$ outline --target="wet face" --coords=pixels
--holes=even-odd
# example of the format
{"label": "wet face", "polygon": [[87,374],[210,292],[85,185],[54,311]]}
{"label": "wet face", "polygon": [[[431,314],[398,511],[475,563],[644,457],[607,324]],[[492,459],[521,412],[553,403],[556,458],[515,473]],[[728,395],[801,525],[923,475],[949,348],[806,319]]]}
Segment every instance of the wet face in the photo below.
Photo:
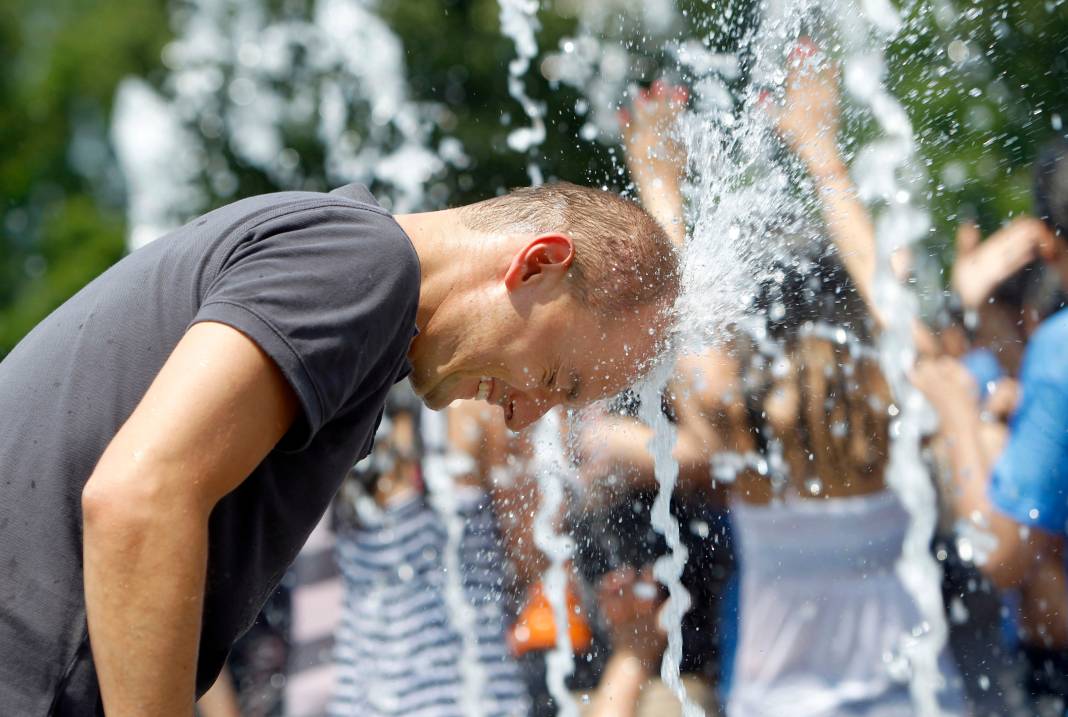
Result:
{"label": "wet face", "polygon": [[496,315],[488,304],[472,322],[465,339],[457,342],[445,361],[435,366],[428,355],[413,355],[413,386],[431,408],[440,409],[457,399],[478,399],[501,407],[508,427],[517,431],[531,424],[557,404],[577,407],[617,393],[633,383],[655,351],[657,310],[651,307],[636,311],[630,316],[606,321],[585,308],[568,293],[561,293],[549,301],[536,302],[524,311],[503,311]]}

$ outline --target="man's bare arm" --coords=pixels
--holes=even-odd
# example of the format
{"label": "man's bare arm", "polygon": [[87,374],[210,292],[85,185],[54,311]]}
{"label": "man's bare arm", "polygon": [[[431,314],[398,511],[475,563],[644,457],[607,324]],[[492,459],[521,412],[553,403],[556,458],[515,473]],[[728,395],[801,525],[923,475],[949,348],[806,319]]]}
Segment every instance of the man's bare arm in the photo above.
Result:
{"label": "man's bare arm", "polygon": [[177,346],[137,407],[106,449],[83,491],[85,597],[91,645],[105,710],[109,717],[132,715],[189,715],[193,713],[196,666],[206,571],[209,515],[217,502],[242,482],[281,438],[297,413],[295,395],[272,360],[251,340],[233,328],[217,323],[194,324]]}

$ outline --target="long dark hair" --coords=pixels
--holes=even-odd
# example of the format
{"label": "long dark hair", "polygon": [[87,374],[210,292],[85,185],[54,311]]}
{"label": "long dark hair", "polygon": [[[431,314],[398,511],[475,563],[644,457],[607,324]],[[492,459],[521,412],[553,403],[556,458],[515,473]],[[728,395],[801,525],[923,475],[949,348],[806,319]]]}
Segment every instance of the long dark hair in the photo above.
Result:
{"label": "long dark hair", "polygon": [[[815,475],[789,476],[794,481],[811,477],[826,479],[832,475],[881,477],[888,450],[889,390],[879,367],[873,343],[874,325],[866,305],[832,248],[820,247],[780,259],[760,286],[753,307],[754,322],[749,331],[751,342],[743,369],[750,426],[761,453],[768,453],[772,439],[801,450],[808,458],[806,466]],[[768,406],[773,390],[786,384],[797,391],[797,418],[789,435],[775,436],[768,420]]]}

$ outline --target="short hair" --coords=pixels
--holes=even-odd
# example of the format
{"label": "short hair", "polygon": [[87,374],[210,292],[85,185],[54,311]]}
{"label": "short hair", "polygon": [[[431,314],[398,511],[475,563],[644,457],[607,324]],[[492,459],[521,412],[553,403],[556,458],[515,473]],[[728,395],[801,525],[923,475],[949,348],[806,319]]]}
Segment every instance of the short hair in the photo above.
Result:
{"label": "short hair", "polygon": [[635,202],[608,191],[584,187],[566,182],[555,182],[539,186],[519,188],[501,196],[463,207],[460,216],[466,227],[483,232],[560,232],[569,236],[574,244],[574,256],[569,272],[573,294],[587,307],[612,318],[645,305],[674,304],[680,290],[679,259],[674,245],[664,229]]}
{"label": "short hair", "polygon": [[1068,241],[1068,142],[1062,137],[1049,142],[1041,148],[1034,168],[1034,193],[1035,213],[1042,220],[1064,241]]}

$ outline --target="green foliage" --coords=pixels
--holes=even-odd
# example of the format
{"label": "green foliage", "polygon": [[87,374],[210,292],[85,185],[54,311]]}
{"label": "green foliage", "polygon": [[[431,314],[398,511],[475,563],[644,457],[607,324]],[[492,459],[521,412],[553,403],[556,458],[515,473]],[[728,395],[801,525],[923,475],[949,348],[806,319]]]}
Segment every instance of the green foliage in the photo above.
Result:
{"label": "green foliage", "polygon": [[163,4],[148,0],[99,0],[89,3],[78,0],[9,0],[0,6],[0,147],[0,293],[0,357],[49,312],[121,256],[123,245],[121,194],[115,191],[115,179],[106,144],[106,120],[117,81],[126,74],[145,74],[158,69],[159,49],[168,35]]}
{"label": "green foliage", "polygon": [[914,32],[906,33],[889,54],[895,93],[904,101],[914,125],[931,181],[930,211],[934,222],[931,246],[946,259],[955,225],[962,219],[975,218],[987,233],[993,231],[1010,216],[1031,210],[1031,164],[1039,147],[1057,133],[1058,124],[1068,129],[1068,7],[1064,2],[985,0],[962,1],[956,9],[936,3],[921,5],[913,22]]}

